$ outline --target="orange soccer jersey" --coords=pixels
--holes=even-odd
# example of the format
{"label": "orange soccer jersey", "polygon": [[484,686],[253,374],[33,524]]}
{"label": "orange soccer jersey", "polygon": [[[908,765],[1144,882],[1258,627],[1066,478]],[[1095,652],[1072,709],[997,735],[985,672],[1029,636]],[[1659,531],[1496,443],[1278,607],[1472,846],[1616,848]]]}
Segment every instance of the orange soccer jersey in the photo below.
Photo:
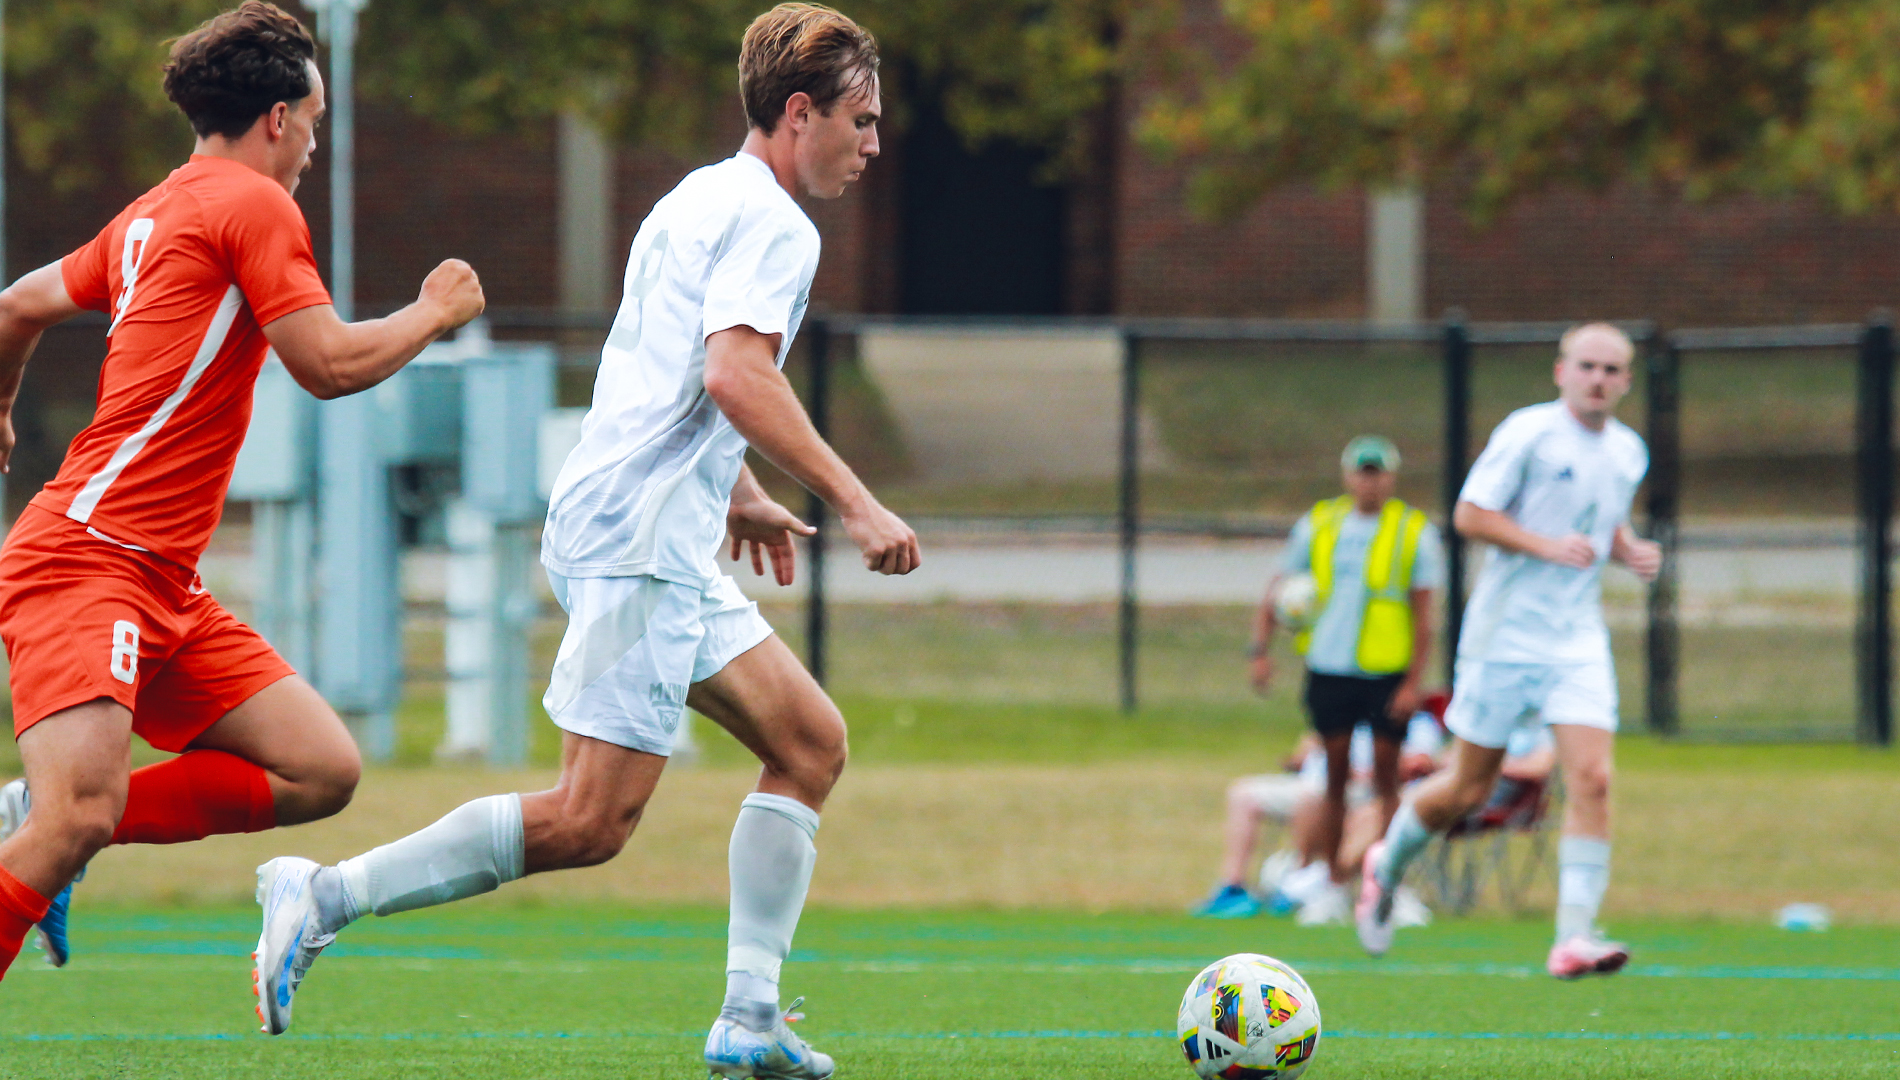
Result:
{"label": "orange soccer jersey", "polygon": [[308,227],[297,204],[279,184],[242,164],[198,154],[118,215],[93,241],[62,260],[62,274],[68,294],[79,306],[106,313],[112,320],[94,420],[73,442],[56,478],[32,502],[124,544],[136,545],[182,566],[194,568],[219,520],[226,489],[250,419],[253,387],[268,346],[260,327],[295,310],[331,302],[316,268]]}
{"label": "orange soccer jersey", "polygon": [[121,213],[94,240],[62,261],[62,277],[71,300],[111,318],[94,420],[72,443],[56,479],[36,496],[0,551],[0,632],[9,653],[16,735],[55,711],[107,696],[134,712],[134,730],[160,748],[178,750],[219,717],[291,670],[262,640],[203,593],[194,569],[214,530],[251,414],[253,388],[268,346],[261,327],[298,309],[328,303],[302,213],[282,186],[238,162],[197,155]]}

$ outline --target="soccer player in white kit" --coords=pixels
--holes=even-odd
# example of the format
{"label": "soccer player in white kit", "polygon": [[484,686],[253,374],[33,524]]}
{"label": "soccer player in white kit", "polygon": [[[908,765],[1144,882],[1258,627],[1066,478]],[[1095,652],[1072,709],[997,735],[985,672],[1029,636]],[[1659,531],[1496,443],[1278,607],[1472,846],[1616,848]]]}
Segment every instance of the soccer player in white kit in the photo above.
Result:
{"label": "soccer player in white kit", "polygon": [[1566,979],[1619,970],[1628,960],[1628,947],[1602,939],[1594,921],[1608,881],[1613,740],[1618,721],[1616,685],[1601,604],[1600,569],[1612,559],[1651,581],[1662,566],[1661,548],[1636,536],[1627,523],[1632,498],[1648,467],[1647,450],[1640,436],[1611,416],[1630,386],[1634,347],[1614,325],[1592,322],[1564,334],[1555,367],[1558,400],[1517,410],[1497,427],[1464,484],[1453,520],[1461,535],[1491,545],[1457,642],[1455,687],[1445,723],[1454,737],[1452,767],[1421,785],[1366,857],[1356,919],[1361,942],[1373,956],[1385,953],[1392,939],[1391,901],[1408,865],[1432,839],[1482,803],[1494,786],[1513,730],[1530,723],[1551,725],[1568,794],[1561,843],[1556,938],[1546,965],[1552,975]]}
{"label": "soccer player in white kit", "polygon": [[756,792],[744,798],[729,846],[731,893],[726,999],[706,1041],[705,1062],[716,1076],[824,1079],[834,1064],[788,1030],[777,983],[810,882],[820,810],[846,762],[845,722],[831,701],[715,562],[723,535],[761,571],[767,555],[781,584],[793,579],[792,535],[813,532],[765,494],[742,462],[749,444],[828,502],[871,571],[904,575],[921,563],[915,533],[877,501],[814,430],[780,369],[802,319],[819,256],[819,235],[793,197],[837,198],[878,152],[879,88],[875,40],[845,16],[813,4],[782,4],[752,22],[738,65],[749,130],[739,154],[691,173],[652,209],[631,246],[621,307],[603,350],[592,406],[551,498],[541,557],[569,620],[543,704],[564,735],[562,773],[553,790],[476,799],[419,832],[332,867],[281,857],[258,870],[264,923],[255,976],[269,1032],[285,1030],[300,977],[339,930],[370,911],[383,916],[484,893],[528,873],[602,863],[621,851],[656,786],[688,704],[731,731],[764,765]]}

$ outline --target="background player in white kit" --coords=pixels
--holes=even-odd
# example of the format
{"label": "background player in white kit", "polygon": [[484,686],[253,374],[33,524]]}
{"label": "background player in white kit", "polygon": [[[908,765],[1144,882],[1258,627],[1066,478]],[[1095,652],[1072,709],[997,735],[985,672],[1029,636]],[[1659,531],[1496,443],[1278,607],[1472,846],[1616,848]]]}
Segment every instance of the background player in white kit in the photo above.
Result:
{"label": "background player in white kit", "polygon": [[528,873],[604,863],[624,846],[661,774],[687,704],[726,727],[764,763],[757,791],[744,799],[730,843],[731,905],[726,999],[707,1041],[706,1062],[716,1075],[826,1078],[834,1066],[787,1029],[777,983],[809,885],[820,810],[846,762],[845,724],[832,702],[714,561],[722,539],[769,557],[781,584],[793,578],[792,534],[813,531],[766,495],[742,463],[748,443],[832,505],[870,570],[904,575],[920,564],[915,533],[879,503],[817,434],[779,369],[802,320],[819,255],[819,235],[792,196],[838,197],[878,151],[877,43],[848,18],[816,5],[783,4],[755,20],[744,37],[739,78],[750,129],[739,154],[690,174],[646,218],[631,248],[622,303],[607,343],[581,440],[559,474],[543,539],[543,561],[570,620],[543,704],[564,733],[562,776],[552,791],[476,799],[417,833],[332,867],[280,857],[258,871],[265,925],[256,972],[268,1031],[284,1031],[300,977],[338,929],[368,912],[386,915],[476,895]]}
{"label": "background player in white kit", "polygon": [[1362,944],[1376,956],[1392,943],[1391,898],[1408,865],[1430,840],[1480,804],[1493,789],[1512,730],[1527,724],[1551,724],[1568,795],[1559,854],[1559,903],[1548,970],[1560,979],[1616,971],[1628,961],[1627,947],[1601,939],[1594,920],[1608,881],[1611,779],[1618,695],[1601,604],[1600,568],[1607,559],[1621,562],[1647,581],[1661,568],[1661,547],[1635,536],[1627,522],[1631,500],[1648,467],[1642,438],[1611,416],[1630,386],[1634,350],[1629,338],[1613,325],[1593,322],[1565,333],[1555,369],[1559,400],[1517,410],[1497,427],[1465,482],[1453,521],[1462,536],[1491,544],[1458,641],[1454,692],[1445,721],[1454,738],[1453,767],[1429,781],[1396,813],[1384,839],[1368,853],[1356,916]]}

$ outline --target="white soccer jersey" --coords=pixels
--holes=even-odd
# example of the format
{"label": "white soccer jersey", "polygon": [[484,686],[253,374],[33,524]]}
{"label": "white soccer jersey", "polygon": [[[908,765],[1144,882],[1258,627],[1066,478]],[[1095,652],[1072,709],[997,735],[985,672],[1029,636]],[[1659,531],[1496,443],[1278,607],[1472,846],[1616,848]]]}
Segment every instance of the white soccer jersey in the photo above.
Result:
{"label": "white soccer jersey", "polygon": [[821,245],[817,230],[761,159],[744,153],[690,173],[645,219],[631,247],[621,305],[605,346],[580,440],[561,468],[551,496],[541,559],[550,570],[569,578],[646,575],[705,588],[720,576],[714,559],[725,528],[725,516],[747,445],[703,388],[706,337],[742,324],[764,334],[782,334],[777,360],[782,365],[806,310]]}
{"label": "white soccer jersey", "polygon": [[1560,400],[1519,409],[1498,426],[1466,480],[1459,498],[1484,509],[1506,513],[1527,531],[1554,538],[1579,533],[1589,536],[1598,556],[1591,568],[1579,570],[1496,548],[1490,549],[1467,607],[1457,653],[1459,660],[1513,663],[1609,663],[1609,636],[1602,614],[1600,577],[1616,529],[1628,519],[1631,500],[1648,467],[1647,449],[1638,434],[1612,418],[1600,433],[1585,427]]}

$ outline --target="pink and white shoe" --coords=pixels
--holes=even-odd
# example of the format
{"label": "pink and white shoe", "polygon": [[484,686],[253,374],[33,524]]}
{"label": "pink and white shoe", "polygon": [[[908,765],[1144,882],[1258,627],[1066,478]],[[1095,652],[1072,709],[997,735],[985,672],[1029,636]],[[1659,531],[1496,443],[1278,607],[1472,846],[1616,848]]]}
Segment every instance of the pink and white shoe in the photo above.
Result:
{"label": "pink and white shoe", "polygon": [[1386,846],[1385,841],[1379,840],[1369,848],[1364,858],[1359,896],[1354,911],[1356,928],[1360,942],[1369,955],[1376,957],[1384,955],[1390,948],[1394,935],[1392,916],[1393,898],[1377,880],[1376,868],[1382,861]]}
{"label": "pink and white shoe", "polygon": [[1573,980],[1594,974],[1610,975],[1621,969],[1629,961],[1630,953],[1626,945],[1580,934],[1554,945],[1549,954],[1547,968],[1550,974],[1558,979]]}

